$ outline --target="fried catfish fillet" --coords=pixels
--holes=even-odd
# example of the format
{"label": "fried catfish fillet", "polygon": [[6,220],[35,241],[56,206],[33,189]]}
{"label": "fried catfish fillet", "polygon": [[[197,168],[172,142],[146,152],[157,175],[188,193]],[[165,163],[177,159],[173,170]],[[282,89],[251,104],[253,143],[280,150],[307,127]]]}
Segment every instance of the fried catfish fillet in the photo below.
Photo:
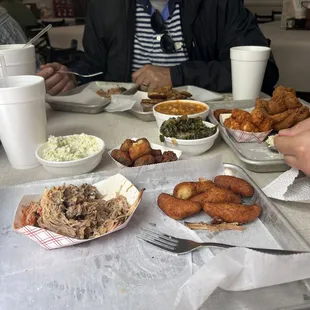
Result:
{"label": "fried catfish fillet", "polygon": [[293,93],[289,92],[285,94],[284,101],[287,108],[288,109],[300,108],[302,105],[298,99]]}
{"label": "fried catfish fillet", "polygon": [[201,211],[201,204],[197,202],[175,198],[174,196],[164,193],[163,193],[158,196],[158,198],[157,202],[159,207],[165,214],[174,219],[179,220],[189,217],[198,213]]}
{"label": "fried catfish fillet", "polygon": [[287,110],[286,104],[285,103],[283,99],[284,98],[277,97],[273,97],[266,106],[266,111],[267,109],[268,114],[272,115],[276,114],[281,113]]}
{"label": "fried catfish fillet", "polygon": [[289,114],[286,118],[279,122],[273,125],[273,129],[276,131],[280,131],[280,130],[289,128],[293,126],[297,123],[297,113],[298,109],[291,109],[293,110],[289,110]]}
{"label": "fried catfish fillet", "polygon": [[282,121],[287,117],[288,117],[289,113],[289,110],[288,110],[284,111],[284,112],[273,115],[268,116],[273,120],[274,125],[275,124]]}

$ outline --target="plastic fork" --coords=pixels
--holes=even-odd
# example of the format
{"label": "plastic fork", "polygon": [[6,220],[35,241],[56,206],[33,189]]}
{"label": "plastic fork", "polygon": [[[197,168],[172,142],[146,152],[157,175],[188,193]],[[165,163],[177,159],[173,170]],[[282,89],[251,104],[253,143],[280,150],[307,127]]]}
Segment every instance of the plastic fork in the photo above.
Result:
{"label": "plastic fork", "polygon": [[76,72],[70,71],[64,71],[60,70],[56,72],[59,72],[57,73],[71,74],[85,78],[89,78],[97,76],[103,74],[103,72],[99,72],[91,74],[86,75],[84,74],[80,74]]}
{"label": "plastic fork", "polygon": [[[151,229],[146,227],[142,227],[141,234],[137,238],[163,250],[178,254],[186,254],[202,247],[209,247],[222,248],[224,249],[238,247],[238,246],[219,243],[208,242],[202,243],[197,242],[190,240],[177,238],[157,231]],[[277,255],[288,255],[295,254],[308,253],[310,252],[302,251],[287,250],[275,249],[257,248],[249,247],[243,247],[245,248],[260,252]]]}

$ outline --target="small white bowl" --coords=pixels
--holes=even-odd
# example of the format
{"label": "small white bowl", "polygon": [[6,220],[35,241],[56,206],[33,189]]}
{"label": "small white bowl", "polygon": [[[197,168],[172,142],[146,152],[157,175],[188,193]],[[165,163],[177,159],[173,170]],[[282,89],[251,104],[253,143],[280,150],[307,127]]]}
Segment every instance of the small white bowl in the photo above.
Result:
{"label": "small white bowl", "polygon": [[175,118],[183,116],[181,115],[171,115],[165,114],[158,112],[155,110],[158,106],[169,103],[173,103],[179,101],[192,103],[199,104],[206,107],[208,109],[204,111],[199,113],[186,115],[189,118],[201,117],[203,121],[207,118],[208,114],[209,114],[210,108],[207,104],[199,101],[189,100],[170,100],[172,101],[167,101],[156,104],[153,108],[153,113],[155,117],[159,130],[162,124],[162,123],[170,118],[175,117]]}
{"label": "small white bowl", "polygon": [[37,149],[35,154],[37,159],[42,165],[46,171],[59,176],[68,176],[84,174],[90,172],[100,163],[103,153],[105,149],[105,144],[103,140],[97,137],[92,136],[96,138],[100,146],[100,148],[98,152],[90,156],[80,159],[69,161],[57,162],[43,159],[42,156],[44,149],[48,147],[47,142],[42,145]]}
{"label": "small white bowl", "polygon": [[[177,150],[183,151],[183,155],[192,156],[197,156],[202,154],[211,148],[219,134],[219,130],[217,127],[216,133],[212,136],[200,139],[190,140],[177,139],[173,138],[165,137],[165,145],[170,147],[170,146]],[[215,125],[211,123],[207,122],[202,122],[208,127],[214,127]]]}

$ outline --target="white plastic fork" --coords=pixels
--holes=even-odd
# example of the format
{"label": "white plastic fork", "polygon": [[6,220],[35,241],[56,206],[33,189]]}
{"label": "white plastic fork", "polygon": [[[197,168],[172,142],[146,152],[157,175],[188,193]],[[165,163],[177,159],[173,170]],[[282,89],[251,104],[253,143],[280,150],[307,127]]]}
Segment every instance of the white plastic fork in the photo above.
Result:
{"label": "white plastic fork", "polygon": [[70,71],[64,71],[61,70],[57,71],[58,73],[71,74],[82,77],[87,78],[89,78],[97,76],[103,74],[103,72],[99,72],[91,74],[86,75],[84,74],[80,74],[76,72]]}
{"label": "white plastic fork", "polygon": [[[155,246],[164,250],[178,254],[186,254],[195,250],[201,247],[208,247],[225,248],[223,249],[238,247],[238,246],[219,243],[215,243],[211,242],[200,243],[190,240],[177,238],[166,234],[164,234],[146,227],[142,227],[141,233],[137,238]],[[251,247],[243,247],[256,251],[270,254],[279,255],[289,255],[293,254],[310,253],[305,251],[300,251],[276,249],[255,248]]]}

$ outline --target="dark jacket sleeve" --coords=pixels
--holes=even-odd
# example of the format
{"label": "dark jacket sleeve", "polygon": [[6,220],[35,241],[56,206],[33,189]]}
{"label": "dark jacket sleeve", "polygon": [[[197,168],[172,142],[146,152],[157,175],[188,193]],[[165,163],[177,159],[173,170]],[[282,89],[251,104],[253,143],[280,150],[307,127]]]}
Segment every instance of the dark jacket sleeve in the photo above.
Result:
{"label": "dark jacket sleeve", "polygon": [[[254,45],[263,46],[267,46],[267,42],[259,28],[252,13],[245,9],[241,0],[229,1],[231,0],[218,0],[217,21],[217,25],[218,34],[217,43],[218,57],[216,61],[202,62],[204,61],[191,61],[185,62],[177,66],[171,68],[171,73],[172,81],[174,86],[185,85],[195,85],[218,92],[230,92],[232,89],[230,55],[230,48],[234,46]],[[272,55],[271,55],[267,66],[262,89],[269,93],[278,80],[279,75],[278,70]],[[195,40],[204,40],[203,35]],[[206,39],[209,34],[205,33]]]}
{"label": "dark jacket sleeve", "polygon": [[106,67],[107,51],[103,42],[98,32],[101,26],[100,21],[101,21],[100,16],[98,19],[98,14],[100,14],[100,10],[96,10],[96,1],[92,0],[94,1],[89,1],[86,19],[84,32],[83,37],[83,43],[84,53],[83,58],[72,66],[69,68],[81,74],[90,74],[98,72],[103,72],[102,76],[97,76],[92,79],[90,78],[84,79],[79,77],[79,82],[84,83],[89,82],[93,80],[99,80],[105,75]]}

